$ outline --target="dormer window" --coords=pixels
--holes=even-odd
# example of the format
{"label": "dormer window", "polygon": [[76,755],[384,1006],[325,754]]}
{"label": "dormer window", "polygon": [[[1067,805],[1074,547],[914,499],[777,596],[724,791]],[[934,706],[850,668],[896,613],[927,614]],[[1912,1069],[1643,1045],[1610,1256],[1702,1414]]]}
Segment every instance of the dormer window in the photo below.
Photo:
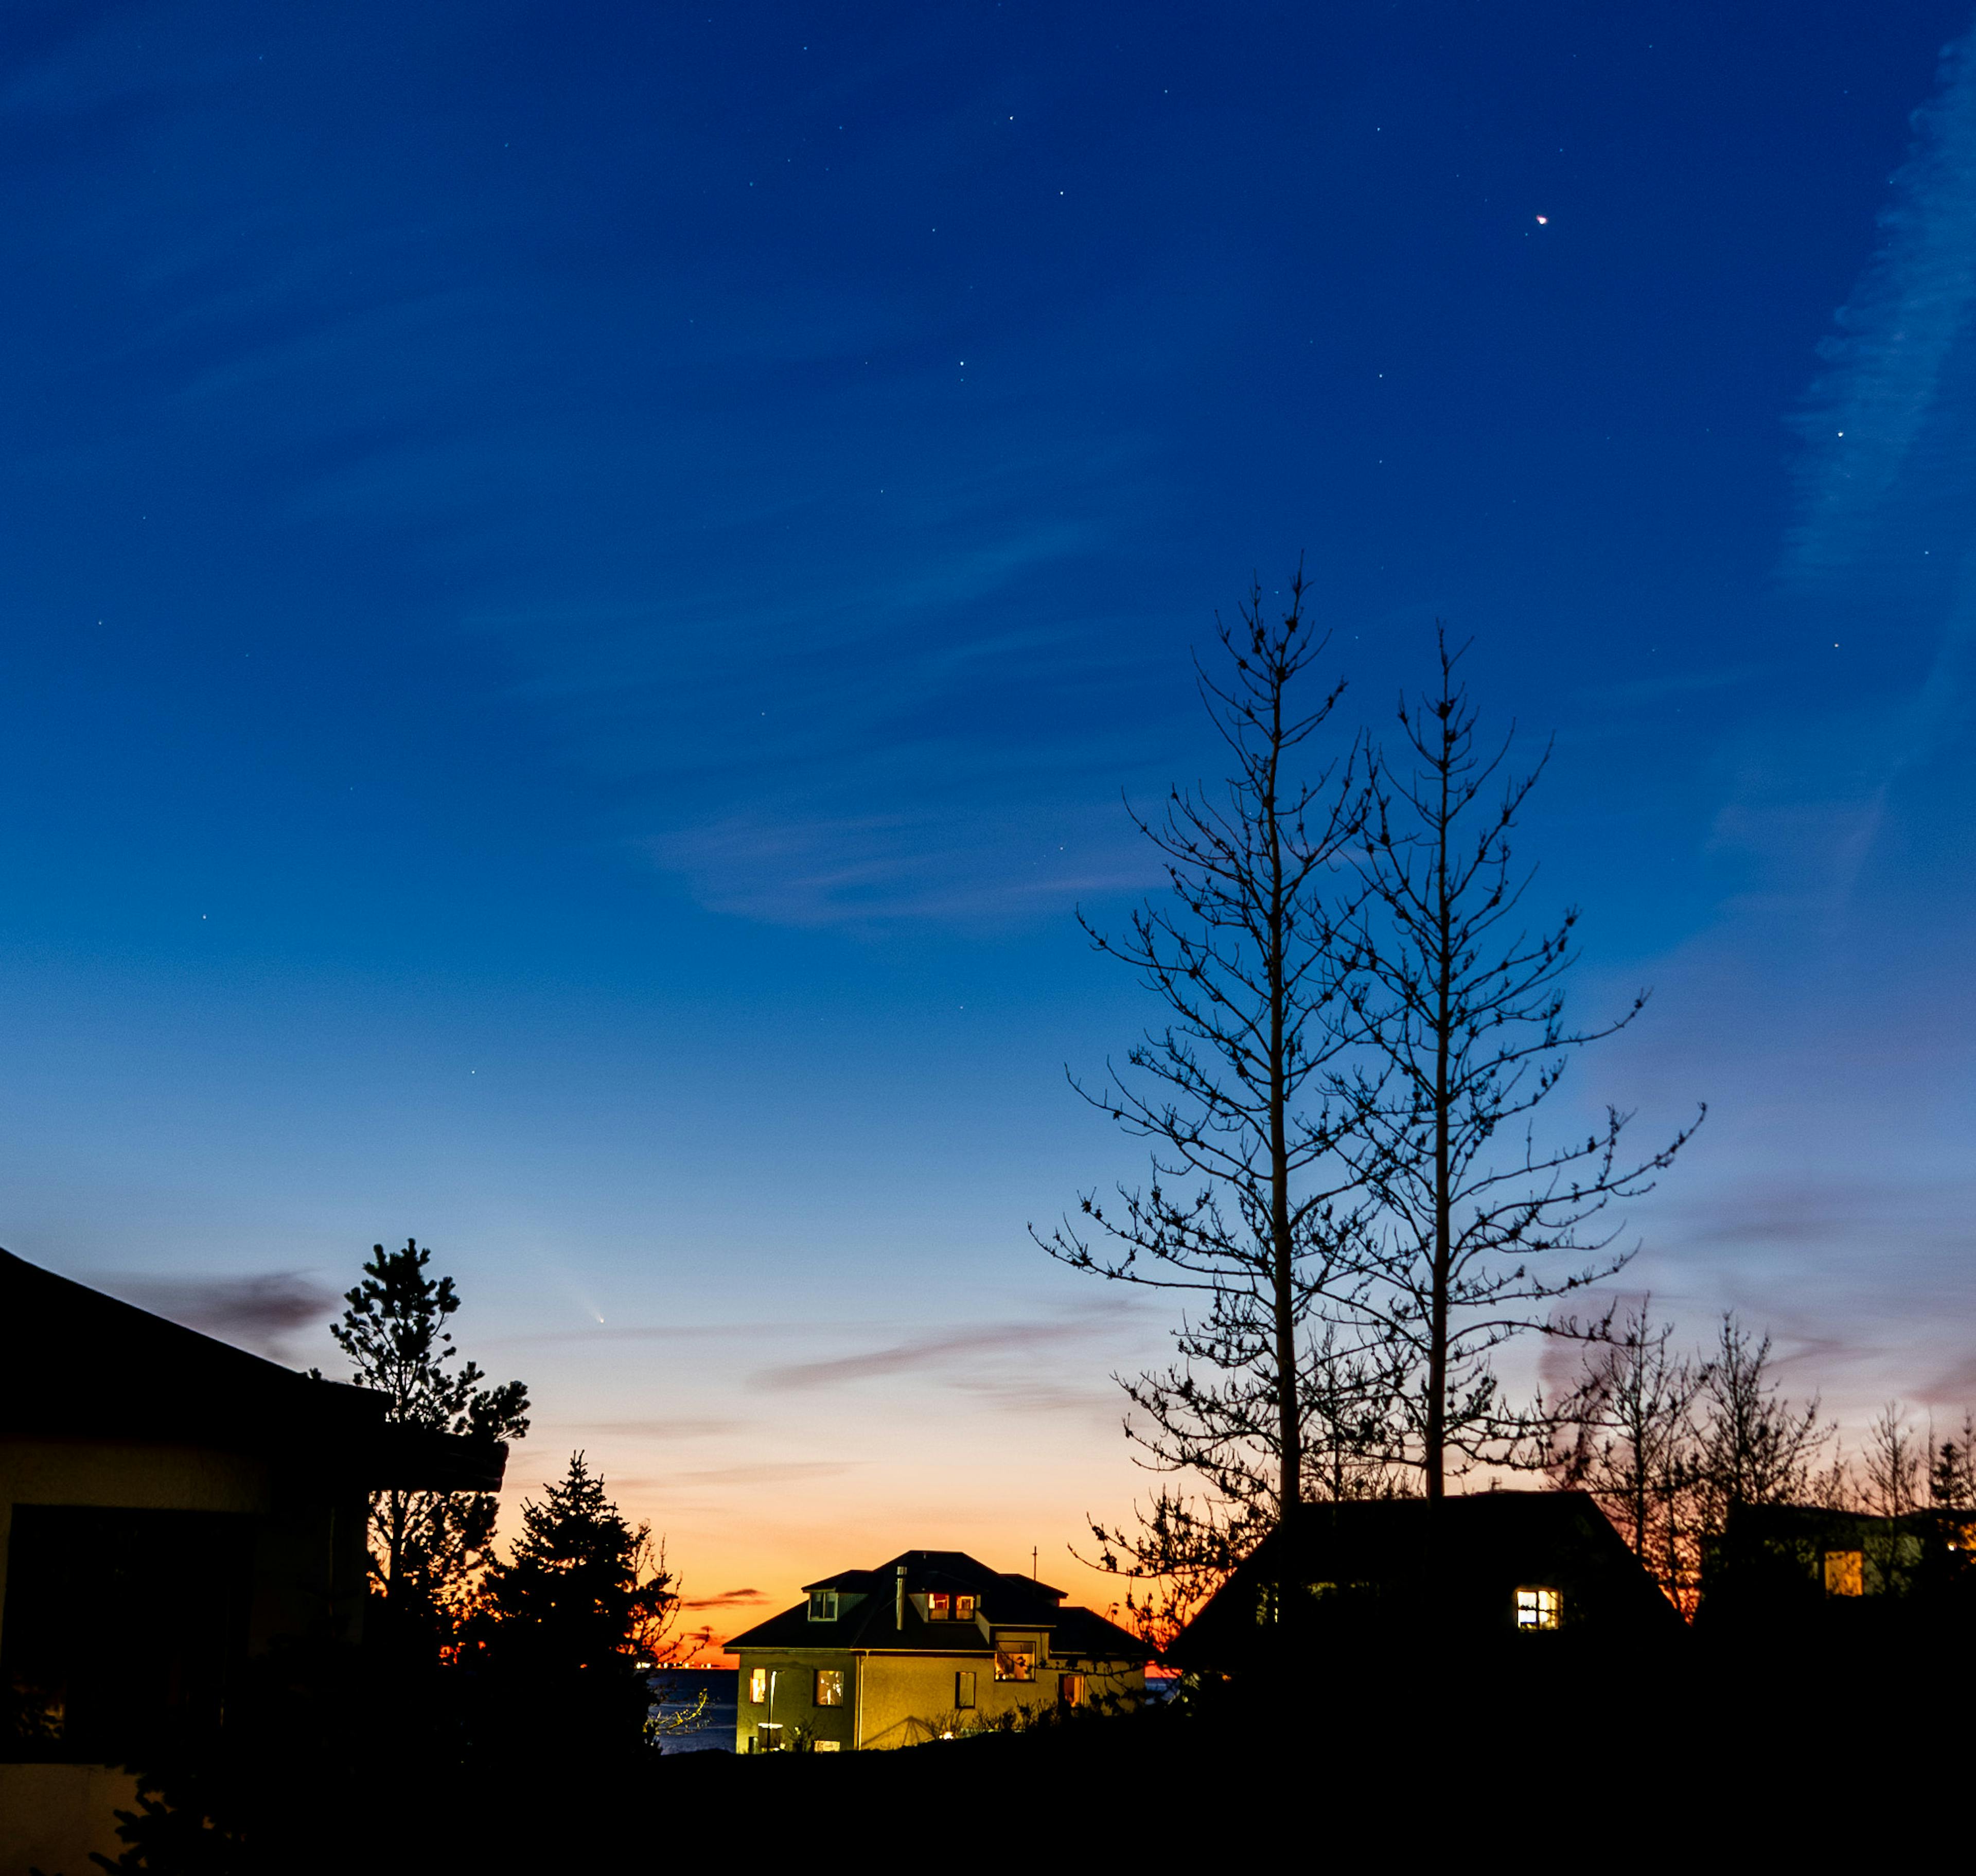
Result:
{"label": "dormer window", "polygon": [[1545,1587],[1518,1588],[1515,1592],[1515,1625],[1518,1630],[1548,1631],[1558,1629],[1561,1624],[1562,1595],[1557,1589]]}
{"label": "dormer window", "polygon": [[944,1592],[930,1592],[927,1598],[928,1620],[943,1621],[950,1618],[952,1599],[949,1593]]}
{"label": "dormer window", "polygon": [[809,1595],[808,1618],[812,1621],[835,1621],[838,1618],[839,1608],[838,1592],[835,1588],[812,1590]]}
{"label": "dormer window", "polygon": [[976,1611],[976,1598],[973,1595],[957,1594],[954,1598],[954,1616],[957,1620],[968,1621],[974,1619]]}

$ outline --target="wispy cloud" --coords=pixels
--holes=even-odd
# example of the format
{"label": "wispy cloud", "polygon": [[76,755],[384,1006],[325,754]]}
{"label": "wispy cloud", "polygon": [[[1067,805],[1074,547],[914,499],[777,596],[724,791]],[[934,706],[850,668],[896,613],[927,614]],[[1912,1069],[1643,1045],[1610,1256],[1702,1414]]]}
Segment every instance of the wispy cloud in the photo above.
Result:
{"label": "wispy cloud", "polygon": [[750,1487],[798,1483],[843,1474],[863,1462],[841,1461],[811,1461],[808,1462],[764,1462],[683,1471],[675,1476],[680,1481],[703,1484],[727,1484]]}
{"label": "wispy cloud", "polygon": [[726,1609],[759,1605],[769,1602],[770,1598],[753,1587],[726,1591],[710,1598],[684,1600],[682,1607],[693,1611]]}
{"label": "wispy cloud", "polygon": [[1945,50],[1937,97],[1915,116],[1915,137],[1908,160],[1892,179],[1891,200],[1881,215],[1883,243],[1837,317],[1838,331],[1820,347],[1827,367],[1813,385],[1798,423],[1807,443],[1798,466],[1800,512],[1789,540],[1787,567],[1801,577],[1813,577],[1856,561],[1869,549],[1877,526],[1923,449],[1976,311],[1976,38],[1965,38]]}
{"label": "wispy cloud", "polygon": [[607,1436],[631,1440],[669,1441],[719,1437],[746,1430],[749,1423],[738,1418],[683,1417],[545,1423],[544,1430]]}
{"label": "wispy cloud", "polygon": [[755,1377],[757,1386],[776,1391],[802,1391],[838,1387],[871,1379],[907,1374],[933,1373],[960,1387],[976,1387],[983,1383],[982,1364],[1036,1354],[1091,1337],[1101,1321],[1115,1324],[1121,1316],[1109,1311],[1075,1318],[964,1326],[902,1341],[881,1348],[832,1359],[771,1367]]}
{"label": "wispy cloud", "polygon": [[288,1358],[288,1338],[298,1331],[320,1324],[330,1312],[338,1294],[305,1272],[272,1272],[247,1275],[164,1279],[139,1274],[104,1273],[88,1279],[97,1287],[169,1319],[279,1361]]}

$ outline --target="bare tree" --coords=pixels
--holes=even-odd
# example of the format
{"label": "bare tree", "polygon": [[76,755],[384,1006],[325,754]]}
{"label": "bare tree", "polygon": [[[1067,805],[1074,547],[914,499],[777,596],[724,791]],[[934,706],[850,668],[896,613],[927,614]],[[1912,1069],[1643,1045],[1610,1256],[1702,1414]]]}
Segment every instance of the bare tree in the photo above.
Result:
{"label": "bare tree", "polygon": [[1922,1508],[1924,1472],[1928,1456],[1923,1440],[1915,1433],[1909,1414],[1899,1402],[1887,1402],[1870,1428],[1862,1458],[1869,1508],[1878,1516],[1899,1519]]}
{"label": "bare tree", "polygon": [[1739,1506],[1804,1502],[1813,1496],[1820,1460],[1832,1446],[1836,1428],[1820,1420],[1818,1398],[1800,1407],[1783,1397],[1771,1365],[1771,1342],[1767,1333],[1758,1339],[1725,1314],[1714,1354],[1704,1368],[1700,1397],[1699,1465],[1704,1530],[1714,1535],[1725,1529],[1730,1513]]}
{"label": "bare tree", "polygon": [[1695,1364],[1669,1353],[1672,1324],[1653,1326],[1648,1298],[1627,1313],[1608,1340],[1587,1348],[1580,1382],[1555,1412],[1556,1424],[1566,1437],[1556,1443],[1552,1470],[1557,1484],[1589,1492],[1677,1607],[1691,1617],[1699,1595],[1699,1533],[1695,1505],[1699,1470],[1693,1410],[1704,1378]]}
{"label": "bare tree", "polygon": [[[1312,1417],[1329,1417],[1322,1439],[1377,1410],[1378,1351],[1349,1327],[1312,1336],[1319,1295],[1352,1287],[1339,1273],[1361,1226],[1363,1173],[1339,1153],[1340,1140],[1363,1125],[1365,1097],[1329,1069],[1347,1045],[1338,1016],[1352,969],[1363,790],[1352,754],[1312,762],[1310,746],[1335,709],[1342,683],[1309,692],[1325,640],[1313,631],[1301,568],[1283,611],[1271,616],[1254,587],[1233,626],[1216,621],[1223,657],[1212,674],[1196,661],[1198,690],[1231,763],[1225,785],[1171,791],[1161,818],[1131,817],[1160,855],[1171,893],[1134,912],[1123,934],[1108,933],[1079,913],[1095,950],[1126,966],[1166,1008],[1163,1026],[1148,1031],[1100,1091],[1072,1084],[1131,1134],[1154,1143],[1151,1184],[1121,1190],[1115,1206],[1087,1193],[1076,1216],[1034,1238],[1071,1268],[1191,1298],[1173,1368],[1125,1383],[1136,1414],[1126,1425],[1154,1470],[1194,1474],[1211,1493],[1207,1506],[1167,1491],[1129,1546],[1132,1570],[1155,1575],[1170,1562],[1184,1575],[1238,1551],[1306,1493]],[[1120,1532],[1096,1532],[1116,1564]]]}
{"label": "bare tree", "polygon": [[1588,1135],[1540,1142],[1535,1117],[1576,1051],[1625,1029],[1645,1005],[1645,992],[1615,1021],[1585,1029],[1566,1022],[1563,980],[1577,959],[1576,910],[1534,933],[1520,921],[1532,874],[1513,870],[1511,835],[1548,756],[1520,776],[1506,769],[1514,729],[1493,748],[1479,742],[1477,713],[1444,633],[1438,636],[1438,684],[1416,706],[1400,700],[1401,752],[1373,759],[1371,802],[1360,846],[1368,890],[1355,931],[1367,983],[1353,991],[1354,1035],[1378,1064],[1358,1074],[1352,1149],[1380,1210],[1376,1231],[1326,1279],[1325,1312],[1366,1344],[1406,1358],[1414,1378],[1406,1392],[1405,1453],[1431,1500],[1444,1495],[1450,1461],[1527,1458],[1538,1425],[1499,1397],[1492,1352],[1518,1331],[1585,1332],[1556,1305],[1619,1270],[1630,1256],[1604,1217],[1612,1202],[1645,1193],[1691,1134],[1691,1127],[1642,1160],[1622,1156],[1622,1135],[1629,1118],[1613,1107]]}

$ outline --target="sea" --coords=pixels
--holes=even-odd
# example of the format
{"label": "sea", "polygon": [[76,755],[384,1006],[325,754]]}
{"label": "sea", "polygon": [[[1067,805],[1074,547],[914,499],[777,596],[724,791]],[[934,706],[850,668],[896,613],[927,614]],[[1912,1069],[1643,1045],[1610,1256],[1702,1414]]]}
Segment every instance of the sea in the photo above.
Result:
{"label": "sea", "polygon": [[688,1726],[661,1736],[660,1749],[673,1753],[713,1750],[733,1752],[738,1711],[738,1670],[733,1669],[691,1667],[664,1670],[651,1675],[654,1716],[661,1719],[687,1716],[703,1698],[704,1704]]}

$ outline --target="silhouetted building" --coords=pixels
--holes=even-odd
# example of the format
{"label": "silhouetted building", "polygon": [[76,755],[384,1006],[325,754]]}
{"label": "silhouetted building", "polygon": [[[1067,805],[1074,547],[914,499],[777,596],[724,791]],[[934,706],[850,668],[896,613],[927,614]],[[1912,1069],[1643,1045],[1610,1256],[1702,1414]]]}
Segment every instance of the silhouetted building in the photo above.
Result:
{"label": "silhouetted building", "polygon": [[1125,1631],[1083,1607],[1062,1605],[1065,1593],[1019,1574],[1001,1573],[957,1551],[911,1551],[877,1568],[847,1571],[804,1586],[806,1601],[730,1641],[740,1665],[736,1744],[741,1752],[801,1746],[824,1751],[894,1747],[1009,1720],[1052,1707],[1136,1705],[1144,1698],[1144,1666],[1154,1652]]}
{"label": "silhouetted building", "polygon": [[[1166,1652],[1167,1660],[1184,1669],[1234,1675],[1279,1664],[1286,1631],[1319,1648],[1385,1651],[1421,1643],[1509,1644],[1540,1649],[1570,1637],[1672,1638],[1685,1631],[1681,1617],[1590,1498],[1582,1493],[1502,1491],[1447,1498],[1436,1506],[1417,1498],[1303,1505],[1288,1526],[1270,1532]],[[1289,1624],[1278,1621],[1285,1542],[1291,1545],[1290,1593],[1300,1599]]]}
{"label": "silhouetted building", "polygon": [[499,1488],[506,1449],[386,1424],[381,1395],[295,1373],[0,1252],[0,1869],[80,1869],[93,1848],[114,1852],[112,1811],[132,1804],[132,1780],[112,1768],[191,1743],[222,1724],[229,1691],[248,1660],[288,1638],[345,1648],[360,1639],[366,1591],[367,1496],[384,1486],[482,1491]]}
{"label": "silhouetted building", "polygon": [[1931,1509],[1895,1519],[1810,1506],[1763,1505],[1734,1507],[1722,1535],[1706,1548],[1698,1631],[1719,1637],[1787,1637],[1796,1645],[1858,1637],[1878,1647],[1899,1636],[1969,1641],[1976,1629],[1976,1512]]}

